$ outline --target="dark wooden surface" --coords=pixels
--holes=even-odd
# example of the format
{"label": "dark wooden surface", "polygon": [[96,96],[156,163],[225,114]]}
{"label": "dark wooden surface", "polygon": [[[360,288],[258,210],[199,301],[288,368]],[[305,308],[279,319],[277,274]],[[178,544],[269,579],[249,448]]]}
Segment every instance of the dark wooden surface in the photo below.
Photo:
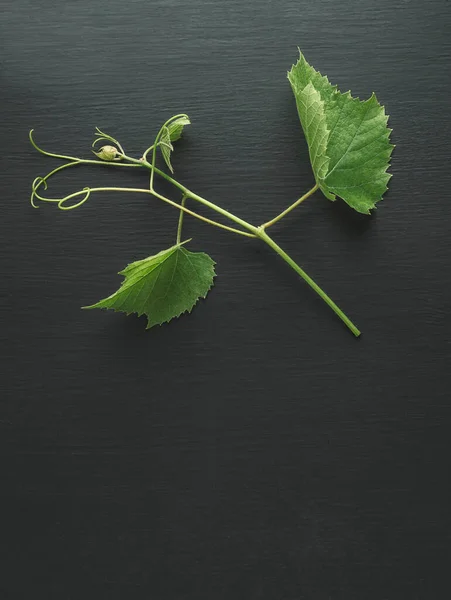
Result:
{"label": "dark wooden surface", "polygon": [[[1,173],[2,281],[0,323],[3,380],[0,419],[1,484],[0,593],[2,600],[154,599],[159,600],[428,600],[450,597],[450,332],[451,189],[449,108],[450,6],[445,0],[383,0],[151,1],[1,1]],[[371,219],[317,196],[274,229],[274,236],[338,302],[365,332],[356,342],[327,307],[278,258],[262,246],[189,220],[185,226],[194,250],[206,250],[217,262],[218,279],[208,299],[179,321],[145,332],[143,319],[78,309],[114,291],[121,279],[115,274],[127,263],[163,249],[173,242],[177,216],[173,210],[140,195],[98,195],[72,214],[47,205],[35,211],[27,204],[31,181],[58,163],[33,152],[26,138],[31,126],[45,148],[88,156],[95,125],[115,134],[138,157],[170,114],[185,110],[194,122],[174,154],[178,178],[205,196],[256,223],[270,218],[312,185],[312,176],[286,73],[297,56],[297,47],[336,84],[364,98],[374,90],[388,109],[395,144],[390,191]],[[69,171],[53,182],[54,195],[89,185],[147,185],[144,173],[107,172],[89,168]]]}

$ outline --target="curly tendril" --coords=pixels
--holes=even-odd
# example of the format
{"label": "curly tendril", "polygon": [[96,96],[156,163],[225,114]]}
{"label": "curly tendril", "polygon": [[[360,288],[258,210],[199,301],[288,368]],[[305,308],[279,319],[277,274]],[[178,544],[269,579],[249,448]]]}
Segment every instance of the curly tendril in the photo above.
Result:
{"label": "curly tendril", "polygon": [[[209,224],[235,233],[244,236],[255,238],[255,234],[228,226],[203,216],[185,206],[185,200],[187,196],[186,188],[153,165],[149,164],[144,158],[136,159],[121,153],[117,159],[127,161],[122,162],[99,160],[91,160],[48,152],[39,147],[33,139],[33,129],[29,134],[30,140],[34,148],[45,155],[70,161],[50,171],[45,177],[36,177],[32,184],[32,191],[30,199],[31,205],[35,208],[39,208],[34,199],[44,202],[56,203],[59,209],[68,211],[79,207],[85,203],[93,192],[131,192],[148,194],[156,197],[180,211]],[[48,187],[47,181],[60,170],[81,164],[98,165],[104,165],[118,167],[130,167],[150,169],[152,175],[154,171],[170,182],[183,192],[183,199],[180,204],[160,194],[151,186],[151,189],[118,187],[103,187],[93,188],[87,187],[61,198],[48,198],[40,194],[39,190],[42,185],[45,191]],[[122,147],[117,140],[97,129],[98,139],[102,136],[108,141],[114,142],[123,151]],[[67,205],[68,201],[83,195],[83,198],[74,204]],[[169,123],[186,115],[177,115],[166,122]],[[235,217],[231,219],[242,225],[243,221]],[[202,198],[202,203],[212,207],[213,205]],[[217,210],[228,216],[228,212],[221,209]],[[154,150],[155,144],[147,150]],[[196,199],[201,198],[195,195]]]}
{"label": "curly tendril", "polygon": [[[87,201],[91,193],[91,189],[88,187],[86,187],[81,190],[68,195],[62,198],[47,198],[40,195],[37,191],[40,185],[44,184],[44,189],[47,189],[47,184],[44,178],[36,178],[33,184],[33,188],[32,197],[35,197],[41,201],[44,202],[56,203],[58,208],[62,210],[72,210],[79,207]],[[84,198],[78,202],[74,204],[69,206],[64,206],[68,201],[81,195],[84,194]]]}
{"label": "curly tendril", "polygon": [[121,154],[124,155],[126,154],[122,146],[117,139],[103,132],[97,127],[96,128],[96,132],[95,134],[96,138],[92,144],[92,148],[94,148],[97,143],[101,141],[106,141],[112,143],[119,149]]}
{"label": "curly tendril", "polygon": [[[91,189],[89,187],[85,187],[80,191],[69,195],[59,201],[57,205],[59,209],[68,211],[77,208],[83,204],[87,201],[91,193]],[[84,198],[75,204],[70,206],[64,206],[64,203],[73,198],[77,196],[83,194],[81,193],[85,192]]]}
{"label": "curly tendril", "polygon": [[70,156],[53,153],[44,150],[38,146],[34,140],[33,135],[33,129],[31,129],[29,133],[29,138],[31,143],[36,150],[42,154],[53,157],[58,158],[59,158],[71,161],[75,161],[80,160],[80,159]]}
{"label": "curly tendril", "polygon": [[[51,171],[43,177],[36,177],[32,184],[32,190],[30,198],[30,202],[33,208],[40,208],[34,201],[37,199],[43,202],[55,202],[61,210],[71,210],[80,206],[89,198],[90,192],[86,191],[90,189],[86,187],[80,191],[60,199],[45,198],[37,192],[42,185],[45,191],[48,187],[47,181],[55,174],[64,169],[82,164],[103,165],[112,166],[112,162],[101,160],[92,160],[49,152],[38,146],[33,137],[33,128],[29,133],[29,138],[32,145],[37,151],[44,155],[69,161]],[[144,166],[140,164],[119,163],[115,161],[121,160],[122,156],[114,159],[114,166],[138,168]],[[64,205],[68,200],[82,194],[86,194],[86,197],[81,201],[73,205],[69,206]],[[114,141],[123,153],[123,149],[118,141],[97,129],[96,136],[103,135],[107,141]]]}
{"label": "curly tendril", "polygon": [[47,184],[47,180],[56,173],[66,168],[78,165],[82,161],[76,160],[65,164],[49,172],[46,176],[42,177],[38,177],[33,181],[32,186],[32,191],[31,195],[30,200],[31,205],[35,208],[39,208],[34,201],[34,197],[42,201],[52,201],[52,199],[43,199],[37,192],[41,185],[44,185],[44,189],[47,190],[48,186]]}

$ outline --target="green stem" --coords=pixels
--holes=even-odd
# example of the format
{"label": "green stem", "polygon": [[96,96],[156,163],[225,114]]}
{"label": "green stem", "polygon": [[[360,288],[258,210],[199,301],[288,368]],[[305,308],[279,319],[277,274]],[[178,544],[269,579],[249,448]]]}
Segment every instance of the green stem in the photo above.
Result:
{"label": "green stem", "polygon": [[186,196],[206,206],[224,216],[230,220],[238,224],[249,231],[255,236],[259,235],[258,234],[258,228],[228,211],[215,204],[196,194],[187,188],[182,188]]}
{"label": "green stem", "polygon": [[[155,196],[173,207],[209,224],[243,236],[255,238],[256,235],[233,228],[203,216],[163,196],[154,190],[139,188],[117,187],[108,187],[86,188],[70,194],[63,198],[51,199],[44,198],[37,193],[38,186],[34,186],[35,197],[44,202],[54,202],[58,204],[59,208],[66,210],[70,210],[79,206],[82,203],[78,203],[70,207],[63,207],[63,204],[69,200],[84,194],[89,194],[93,192],[105,192],[109,191],[116,192],[130,192],[143,193]],[[82,202],[83,203],[87,200],[88,195]],[[252,228],[256,230],[257,228]]]}
{"label": "green stem", "polygon": [[[182,231],[183,223],[184,211],[180,209],[179,216],[178,225],[177,229],[176,244],[180,244]],[[180,207],[181,205],[182,209],[185,205],[186,200],[186,196],[182,196]]]}
{"label": "green stem", "polygon": [[[210,202],[210,207],[216,207],[214,210],[229,217],[229,219],[239,223],[241,225],[246,229],[247,229],[252,233],[248,233],[228,226],[212,220],[190,210],[172,201],[154,190],[147,190],[135,189],[135,191],[143,191],[151,193],[154,196],[191,215],[210,224],[229,231],[240,234],[240,235],[253,238],[257,237],[257,228],[227,212]],[[192,198],[192,192],[182,186],[180,187],[186,198]],[[97,191],[94,188],[93,191]]]}
{"label": "green stem", "polygon": [[[228,211],[193,192],[163,171],[162,171],[145,160],[138,160],[126,155],[122,155],[123,158],[132,163],[136,163],[149,169],[165,179],[181,191],[183,195],[200,203],[206,206],[238,224],[253,234],[249,237],[256,237],[258,233],[258,228]],[[155,190],[151,190],[155,196],[160,197],[160,196]]]}
{"label": "green stem", "polygon": [[271,226],[280,220],[305,200],[311,196],[319,187],[318,183],[305,194],[281,213],[271,220],[263,224],[261,228],[265,229]]}
{"label": "green stem", "polygon": [[356,337],[360,337],[361,333],[351,320],[347,316],[319,286],[307,274],[272,238],[266,234],[263,228],[259,229],[258,237],[271,247],[285,262],[303,278],[306,282],[326,303],[345,324]]}

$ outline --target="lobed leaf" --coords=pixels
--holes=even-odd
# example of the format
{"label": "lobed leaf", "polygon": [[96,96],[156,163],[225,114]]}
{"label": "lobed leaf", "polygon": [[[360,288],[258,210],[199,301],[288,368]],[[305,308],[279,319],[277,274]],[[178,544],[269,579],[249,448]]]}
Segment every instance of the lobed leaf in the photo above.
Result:
{"label": "lobed leaf", "polygon": [[352,97],[350,92],[343,94],[308,63],[301,52],[299,60],[287,74],[295,97],[299,116],[308,145],[311,163],[316,181],[326,197],[334,201],[337,195],[358,212],[368,214],[382,198],[391,175],[387,173],[390,157],[394,147],[389,140],[391,130],[387,125],[388,117],[374,94],[366,102]]}

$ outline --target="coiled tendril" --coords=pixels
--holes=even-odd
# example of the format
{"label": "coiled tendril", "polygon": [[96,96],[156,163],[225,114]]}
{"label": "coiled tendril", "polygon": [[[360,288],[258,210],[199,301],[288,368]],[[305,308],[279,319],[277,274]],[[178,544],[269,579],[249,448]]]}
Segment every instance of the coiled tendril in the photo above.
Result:
{"label": "coiled tendril", "polygon": [[[41,195],[38,191],[42,185],[46,191],[48,187],[47,181],[58,172],[64,169],[82,164],[109,165],[110,163],[99,160],[92,160],[53,153],[44,150],[37,145],[33,137],[33,129],[29,133],[30,142],[37,151],[44,155],[70,161],[50,171],[45,177],[36,177],[32,184],[32,190],[30,198],[31,205],[35,208],[39,208],[34,199],[44,202],[56,203],[59,209],[68,211],[77,208],[86,202],[91,194],[91,188],[85,187],[81,190],[61,198],[48,198]],[[101,139],[115,143],[122,154],[125,154],[122,146],[116,139],[96,128],[96,133],[97,139],[93,142],[93,148]],[[84,194],[83,199],[71,205],[66,205],[67,201]],[[142,165],[134,164],[119,164],[115,161],[114,166],[127,167],[139,167]]]}

